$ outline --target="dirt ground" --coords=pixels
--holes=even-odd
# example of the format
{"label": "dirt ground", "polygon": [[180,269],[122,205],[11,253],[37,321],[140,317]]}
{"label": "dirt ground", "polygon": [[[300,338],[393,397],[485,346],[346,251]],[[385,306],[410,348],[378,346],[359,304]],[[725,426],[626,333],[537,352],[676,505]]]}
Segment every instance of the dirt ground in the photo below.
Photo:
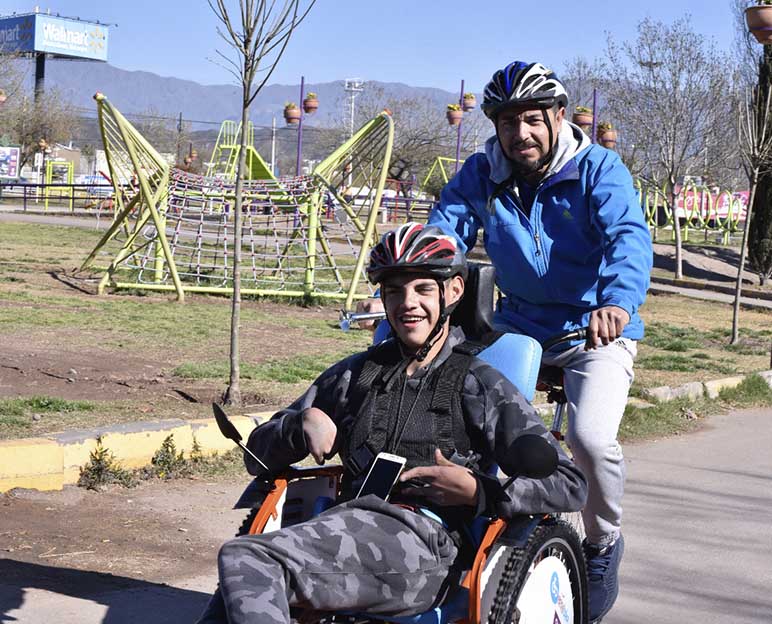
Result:
{"label": "dirt ground", "polygon": [[[198,481],[188,480],[144,482],[136,488],[127,489],[117,486],[99,493],[68,485],[61,492],[41,492],[17,489],[0,495],[0,559],[39,566],[89,571],[159,583],[173,583],[178,579],[212,574],[216,567],[216,553],[223,541],[235,534],[247,511],[230,509],[250,479],[245,471],[244,477],[225,481]],[[5,621],[2,617],[3,607],[0,603],[0,621]]]}
{"label": "dirt ground", "polygon": [[[245,513],[229,509],[248,481],[246,473],[243,478],[208,481],[145,482],[133,490],[117,487],[98,493],[69,486],[60,492],[45,493],[17,490],[0,495],[0,564],[0,578],[26,566],[37,566],[27,570],[71,569],[89,571],[161,583],[173,583],[175,579],[213,573],[218,545],[235,533]],[[169,402],[180,404],[180,415],[195,415],[195,402],[204,406],[222,391],[222,386],[180,379],[168,374],[178,355],[174,349],[145,351],[141,356],[102,345],[88,339],[89,330],[66,331],[66,341],[60,331],[42,331],[5,335],[0,353],[0,397],[43,395],[75,400],[119,401],[141,399],[151,412],[140,417],[152,416],[153,405]],[[731,285],[733,251],[689,246],[685,256],[685,276]],[[262,356],[286,352],[301,340],[301,329],[277,332],[269,327],[248,338],[247,344],[259,349]],[[65,271],[25,275],[25,279],[39,280],[48,292],[91,299],[94,284],[74,282]],[[655,245],[655,267],[666,271],[672,265],[672,246]],[[329,318],[335,314],[334,309],[296,308],[292,312],[308,319]],[[275,315],[286,314],[286,306],[261,301],[262,310]],[[0,603],[0,621],[5,610]],[[261,398],[252,397],[259,405]]]}

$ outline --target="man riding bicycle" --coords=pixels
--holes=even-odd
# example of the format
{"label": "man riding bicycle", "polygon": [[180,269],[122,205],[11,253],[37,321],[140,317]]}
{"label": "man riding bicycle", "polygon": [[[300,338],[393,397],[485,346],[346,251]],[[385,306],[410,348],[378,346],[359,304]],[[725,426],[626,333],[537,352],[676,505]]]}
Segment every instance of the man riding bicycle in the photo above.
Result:
{"label": "man riding bicycle", "polygon": [[569,425],[567,439],[576,460],[588,478],[589,494],[583,517],[587,538],[585,546],[589,578],[590,619],[598,620],[609,611],[618,593],[617,573],[623,550],[621,527],[624,462],[617,435],[632,380],[636,343],[643,335],[643,323],[637,312],[646,297],[653,252],[649,232],[628,170],[614,152],[590,143],[588,136],[564,118],[568,94],[555,73],[538,63],[513,62],[495,73],[485,89],[482,110],[495,126],[496,134],[486,142],[485,154],[473,154],[442,192],[440,201],[431,214],[428,222],[456,236],[465,253],[475,245],[479,229],[483,231],[486,250],[496,269],[496,281],[503,294],[495,319],[500,330],[530,335],[540,341],[562,332],[589,325],[587,343],[553,349],[544,354],[543,363],[563,368]]}
{"label": "man riding bicycle", "polygon": [[[322,374],[301,397],[251,432],[247,447],[274,473],[311,454],[320,465],[338,452],[344,464],[342,496],[335,507],[305,522],[271,533],[239,537],[224,544],[219,555],[220,587],[199,622],[289,622],[291,606],[326,612],[350,611],[396,616],[421,613],[441,603],[469,560],[464,526],[476,516],[485,515],[509,518],[513,515],[578,510],[587,496],[585,480],[547,431],[531,405],[504,376],[466,350],[463,330],[450,324],[450,315],[463,295],[468,266],[454,239],[435,227],[409,223],[386,234],[370,255],[369,279],[380,286],[381,298],[396,337],[337,363]],[[512,441],[525,434],[536,434],[549,441],[559,454],[558,470],[545,479],[518,478],[505,488],[504,481],[491,475],[493,466],[504,461]],[[374,458],[383,451],[407,458],[407,469],[387,503],[374,495],[355,497]],[[261,473],[258,463],[246,456],[247,467],[253,475]],[[408,484],[418,477],[426,487]]]}

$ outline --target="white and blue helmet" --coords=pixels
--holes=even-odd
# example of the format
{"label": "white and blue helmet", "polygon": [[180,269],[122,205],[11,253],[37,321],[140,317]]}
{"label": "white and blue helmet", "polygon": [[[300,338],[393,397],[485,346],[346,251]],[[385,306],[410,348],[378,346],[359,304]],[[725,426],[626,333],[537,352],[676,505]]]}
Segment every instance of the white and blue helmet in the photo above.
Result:
{"label": "white and blue helmet", "polygon": [[553,71],[539,63],[527,63],[519,61],[515,61],[495,72],[484,91],[484,99],[481,109],[488,118],[494,120],[501,110],[514,106],[531,106],[544,109],[551,108],[557,104],[563,108],[567,105],[568,99],[565,87]]}

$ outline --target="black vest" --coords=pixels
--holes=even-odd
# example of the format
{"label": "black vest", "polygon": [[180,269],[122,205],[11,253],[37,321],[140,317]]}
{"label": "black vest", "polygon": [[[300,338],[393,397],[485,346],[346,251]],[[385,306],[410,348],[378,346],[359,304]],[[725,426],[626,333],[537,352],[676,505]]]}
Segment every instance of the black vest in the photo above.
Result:
{"label": "black vest", "polygon": [[466,344],[456,346],[450,356],[435,369],[430,370],[417,388],[404,387],[406,362],[395,340],[391,340],[371,348],[358,376],[352,383],[353,389],[350,403],[356,412],[351,428],[344,440],[341,455],[346,458],[359,457],[359,462],[347,462],[347,477],[356,484],[364,475],[370,461],[382,450],[407,458],[406,470],[419,465],[435,465],[435,449],[439,448],[447,459],[457,453],[465,457],[471,449],[471,442],[462,411],[461,398],[464,381],[472,361],[473,350],[465,348]]}

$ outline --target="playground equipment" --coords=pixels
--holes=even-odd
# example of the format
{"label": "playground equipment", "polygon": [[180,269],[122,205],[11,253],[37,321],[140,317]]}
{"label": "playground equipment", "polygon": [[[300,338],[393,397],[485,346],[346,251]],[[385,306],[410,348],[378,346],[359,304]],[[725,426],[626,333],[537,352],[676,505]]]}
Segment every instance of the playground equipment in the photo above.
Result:
{"label": "playground equipment", "polygon": [[[59,183],[72,185],[74,180],[74,166],[72,162],[65,160],[52,160],[47,160],[45,171],[44,203],[45,211],[49,209],[49,200],[52,193],[52,184]],[[74,208],[74,193],[70,193],[69,206],[71,212]]]}
{"label": "playground equipment", "polygon": [[[433,163],[423,181],[420,188],[427,188],[428,186],[433,180],[435,176],[439,176],[440,181],[443,186],[448,183],[449,179],[455,174],[456,160],[455,158],[451,158],[438,156]],[[450,170],[455,172],[448,176],[448,169],[446,169],[446,165],[450,167]],[[459,168],[463,165],[464,161],[462,158],[458,164]]]}
{"label": "playground equipment", "polygon": [[[377,237],[375,226],[393,143],[393,121],[383,112],[371,120],[316,167],[311,175],[277,179],[272,176],[244,181],[241,281],[243,294],[345,299],[349,309],[354,299],[371,295],[363,269],[368,250]],[[100,255],[110,257],[97,289],[101,295],[109,285],[116,288],[174,291],[181,302],[186,292],[231,294],[235,184],[224,177],[202,176],[173,169],[105,97],[97,93],[98,114],[111,177],[115,190],[115,213],[113,223],[80,268],[89,268]],[[236,150],[229,148],[227,157],[217,160],[226,172]],[[225,136],[219,145],[232,145]],[[231,138],[238,128],[227,128]]]}
{"label": "playground equipment", "polygon": [[[235,180],[240,149],[241,131],[241,124],[230,120],[226,120],[222,123],[210,161],[207,165],[206,177],[217,177],[232,181]],[[251,120],[248,124],[247,137],[247,151],[246,155],[247,167],[246,179],[253,180],[275,180],[273,173],[254,147],[254,127]]]}
{"label": "playground equipment", "polygon": [[[744,222],[748,197],[747,192],[733,192],[729,190],[699,185],[693,182],[687,182],[676,193],[676,212],[682,233],[682,241],[688,242],[690,231],[702,231],[706,242],[713,233],[716,242],[725,245],[730,244],[732,235],[741,229],[740,223]],[[657,240],[661,229],[670,231],[671,240],[675,239],[674,224],[674,211],[669,204],[665,187],[658,187],[636,179],[635,186],[639,195],[639,200],[654,240]]]}

